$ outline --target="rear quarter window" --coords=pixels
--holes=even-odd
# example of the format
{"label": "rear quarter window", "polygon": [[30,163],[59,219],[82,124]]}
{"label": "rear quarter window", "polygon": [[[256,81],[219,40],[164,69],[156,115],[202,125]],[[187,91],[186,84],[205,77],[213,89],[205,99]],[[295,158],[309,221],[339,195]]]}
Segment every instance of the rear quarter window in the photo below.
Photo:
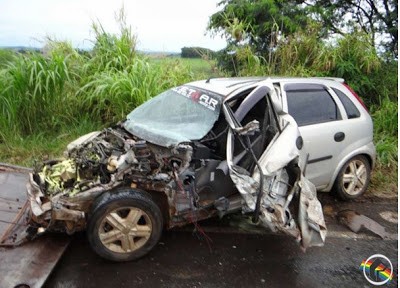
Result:
{"label": "rear quarter window", "polygon": [[341,118],[338,108],[334,100],[328,92],[324,89],[312,89],[294,90],[290,89],[289,91],[286,91],[288,106],[288,112],[296,121],[299,126],[302,126],[327,122],[340,120]]}
{"label": "rear quarter window", "polygon": [[360,112],[355,105],[349,98],[347,95],[338,89],[334,88],[332,88],[342,103],[345,109],[348,119],[360,118]]}

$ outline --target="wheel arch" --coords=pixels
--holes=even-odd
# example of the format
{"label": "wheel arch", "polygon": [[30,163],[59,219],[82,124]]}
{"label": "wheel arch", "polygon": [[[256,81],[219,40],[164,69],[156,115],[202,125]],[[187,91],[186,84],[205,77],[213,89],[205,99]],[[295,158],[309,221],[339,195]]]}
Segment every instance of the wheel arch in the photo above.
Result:
{"label": "wheel arch", "polygon": [[135,188],[128,186],[119,186],[104,192],[97,196],[94,200],[90,206],[89,213],[87,214],[87,218],[90,217],[93,212],[93,207],[97,207],[98,203],[104,200],[105,196],[107,198],[112,194],[117,193],[122,190],[127,189],[131,190],[133,194],[136,190],[139,193],[147,194],[154,202],[159,208],[162,214],[163,220],[163,228],[168,229],[170,225],[169,224],[170,217],[168,199],[166,194],[158,191]]}
{"label": "wheel arch", "polygon": [[367,159],[371,169],[371,172],[375,164],[375,156],[370,154],[366,151],[363,149],[358,149],[353,151],[341,160],[335,169],[328,186],[324,189],[321,191],[331,191],[336,180],[341,169],[348,160],[357,156],[363,156]]}
{"label": "wheel arch", "polygon": [[[150,190],[145,190],[151,197],[158,206],[162,214],[163,218],[163,223],[164,229],[169,229],[170,225],[169,226],[170,218],[170,211],[169,207],[168,198],[166,194],[162,192],[158,191]],[[142,191],[144,190],[137,189],[136,190]]]}

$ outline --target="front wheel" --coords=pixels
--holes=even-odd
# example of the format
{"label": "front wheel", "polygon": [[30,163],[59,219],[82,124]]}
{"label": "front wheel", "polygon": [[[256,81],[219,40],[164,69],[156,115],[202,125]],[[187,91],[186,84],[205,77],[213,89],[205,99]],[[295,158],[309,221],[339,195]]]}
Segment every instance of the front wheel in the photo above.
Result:
{"label": "front wheel", "polygon": [[371,168],[368,160],[365,156],[359,155],[352,158],[346,162],[339,172],[339,173],[334,184],[334,189],[339,197],[344,200],[354,199],[364,194],[368,186],[370,180],[371,172]]}
{"label": "front wheel", "polygon": [[148,253],[157,243],[162,233],[163,221],[161,212],[148,193],[129,189],[123,189],[115,192],[108,192],[102,195],[100,199],[94,203],[87,227],[87,234],[90,245],[97,254],[106,259],[120,262],[138,259]]}

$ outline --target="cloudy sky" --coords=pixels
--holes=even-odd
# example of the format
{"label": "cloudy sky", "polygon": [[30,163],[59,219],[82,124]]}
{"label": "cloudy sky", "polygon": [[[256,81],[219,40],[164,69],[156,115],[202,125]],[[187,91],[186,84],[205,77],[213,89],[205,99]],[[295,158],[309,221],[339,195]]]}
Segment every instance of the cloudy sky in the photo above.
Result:
{"label": "cloudy sky", "polygon": [[209,34],[205,35],[209,16],[219,10],[217,6],[218,0],[124,0],[117,1],[105,0],[0,0],[0,46],[21,46],[40,47],[44,37],[49,36],[61,40],[69,40],[76,48],[90,48],[93,34],[90,27],[93,20],[99,20],[108,32],[118,32],[114,16],[117,11],[123,6],[127,15],[127,21],[131,26],[138,38],[138,48],[144,50],[168,52],[172,51],[179,52],[183,46],[199,46],[217,50],[225,47],[225,41],[219,36],[212,38]]}

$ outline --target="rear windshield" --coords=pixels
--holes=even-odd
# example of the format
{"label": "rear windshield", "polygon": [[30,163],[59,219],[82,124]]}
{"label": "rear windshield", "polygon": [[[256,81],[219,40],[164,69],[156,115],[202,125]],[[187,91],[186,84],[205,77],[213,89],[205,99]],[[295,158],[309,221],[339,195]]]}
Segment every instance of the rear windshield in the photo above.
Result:
{"label": "rear windshield", "polygon": [[179,86],[166,91],[141,105],[134,110],[127,116],[127,120],[124,124],[125,129],[134,135],[147,141],[161,146],[168,147],[184,142],[188,142],[201,139],[209,132],[218,118],[221,109],[222,97],[216,94],[190,86]]}

